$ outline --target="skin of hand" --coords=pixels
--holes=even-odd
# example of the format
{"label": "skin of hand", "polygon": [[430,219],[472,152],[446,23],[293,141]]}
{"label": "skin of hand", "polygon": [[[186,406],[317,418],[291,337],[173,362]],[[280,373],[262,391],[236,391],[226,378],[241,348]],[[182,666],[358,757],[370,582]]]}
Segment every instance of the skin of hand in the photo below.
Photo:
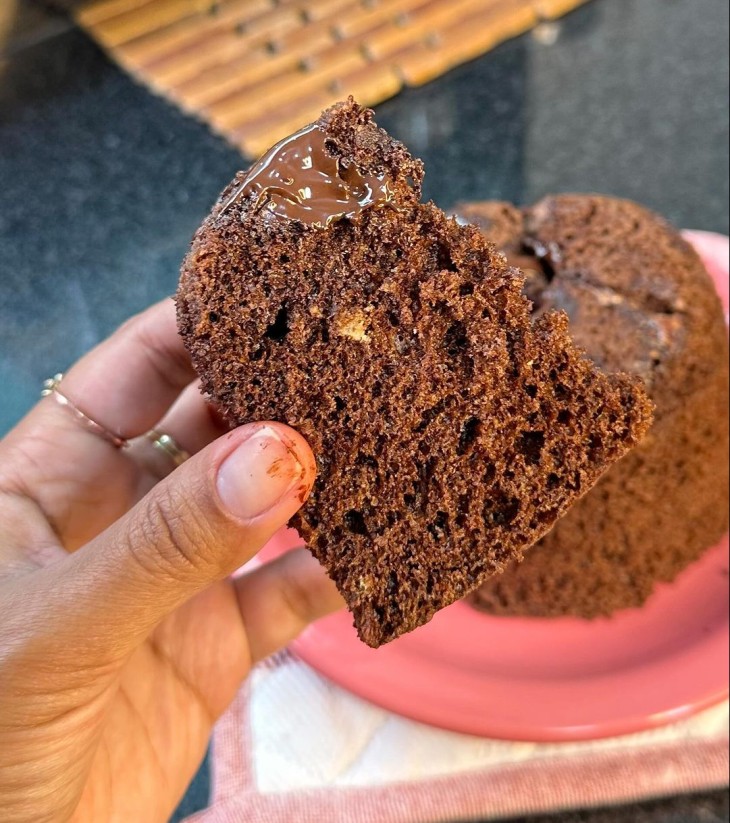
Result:
{"label": "skin of hand", "polygon": [[[314,457],[301,435],[279,423],[254,423],[229,431],[222,427],[198,391],[192,367],[176,332],[173,301],[167,300],[129,321],[67,373],[60,389],[79,408],[110,431],[131,441],[129,448],[118,449],[78,421],[52,397],[45,397],[0,444],[0,807],[4,823],[55,821],[167,821],[202,759],[213,724],[229,704],[252,665],[292,640],[308,623],[343,606],[333,584],[303,547],[233,579],[230,575],[260,550],[305,501],[315,477]],[[153,427],[172,435],[193,456],[177,469],[141,435]]]}

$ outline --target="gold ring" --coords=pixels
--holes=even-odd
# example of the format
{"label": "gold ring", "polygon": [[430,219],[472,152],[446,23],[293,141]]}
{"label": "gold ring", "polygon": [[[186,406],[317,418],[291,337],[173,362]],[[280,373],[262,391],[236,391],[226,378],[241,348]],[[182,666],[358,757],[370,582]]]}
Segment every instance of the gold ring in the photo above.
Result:
{"label": "gold ring", "polygon": [[128,440],[110,431],[87,415],[80,409],[64,394],[60,391],[59,387],[63,378],[63,373],[57,373],[51,378],[44,380],[41,397],[51,396],[60,405],[66,409],[80,423],[87,429],[109,442],[115,447],[120,449],[128,446]]}
{"label": "gold ring", "polygon": [[176,467],[185,462],[190,456],[189,452],[179,446],[179,445],[171,435],[152,428],[145,436],[152,444],[157,449],[170,458]]}

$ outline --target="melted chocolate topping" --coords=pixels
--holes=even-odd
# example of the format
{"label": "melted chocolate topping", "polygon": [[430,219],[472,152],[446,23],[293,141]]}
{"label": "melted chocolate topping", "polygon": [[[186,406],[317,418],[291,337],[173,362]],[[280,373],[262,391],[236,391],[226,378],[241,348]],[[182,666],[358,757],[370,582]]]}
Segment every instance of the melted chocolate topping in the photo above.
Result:
{"label": "melted chocolate topping", "polygon": [[383,207],[392,201],[394,194],[391,181],[385,173],[378,175],[362,174],[356,166],[332,155],[327,151],[325,134],[316,124],[312,124],[279,142],[261,157],[250,170],[245,179],[222,208],[220,214],[224,213],[237,199],[255,196],[255,210],[265,209],[283,218],[299,221],[315,228],[325,229],[331,222],[344,218],[353,218],[366,209]]}

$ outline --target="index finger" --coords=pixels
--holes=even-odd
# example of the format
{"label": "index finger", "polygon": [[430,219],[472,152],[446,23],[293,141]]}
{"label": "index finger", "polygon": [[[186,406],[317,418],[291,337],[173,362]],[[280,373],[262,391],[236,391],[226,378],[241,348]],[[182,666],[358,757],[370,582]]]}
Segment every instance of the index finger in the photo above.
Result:
{"label": "index finger", "polygon": [[143,434],[158,422],[183,390],[196,375],[176,327],[175,305],[170,297],[126,322],[111,336],[78,361],[63,378],[62,392],[90,418],[117,436],[127,439]]}

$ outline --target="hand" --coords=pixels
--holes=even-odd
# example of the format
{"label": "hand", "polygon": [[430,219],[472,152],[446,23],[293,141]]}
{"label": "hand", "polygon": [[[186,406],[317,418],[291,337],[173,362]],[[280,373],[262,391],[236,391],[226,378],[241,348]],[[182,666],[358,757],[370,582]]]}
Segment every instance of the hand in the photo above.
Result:
{"label": "hand", "polygon": [[[81,424],[51,396],[43,399],[0,444],[0,807],[3,821],[166,821],[203,757],[213,723],[227,707],[252,665],[290,641],[311,621],[343,605],[332,584],[305,548],[233,580],[228,575],[252,557],[304,502],[314,480],[315,468],[311,450],[298,434],[280,423],[250,423],[228,433],[218,424],[195,387],[193,370],[176,332],[173,301],[168,300],[131,320],[70,370],[60,387],[73,403],[109,431],[137,441],[121,450]],[[155,425],[195,455],[162,480],[172,461],[140,436]]]}

